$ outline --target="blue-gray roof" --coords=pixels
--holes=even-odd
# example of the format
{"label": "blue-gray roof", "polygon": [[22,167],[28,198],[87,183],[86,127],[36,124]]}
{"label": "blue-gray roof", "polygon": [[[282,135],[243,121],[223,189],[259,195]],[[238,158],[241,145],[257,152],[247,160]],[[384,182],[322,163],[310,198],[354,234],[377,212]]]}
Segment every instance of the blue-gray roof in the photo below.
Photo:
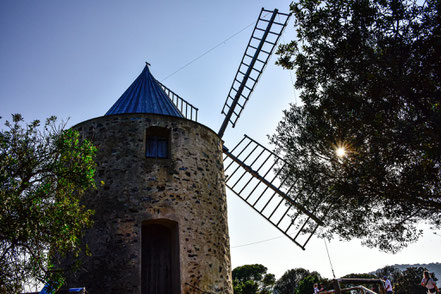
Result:
{"label": "blue-gray roof", "polygon": [[130,86],[107,112],[105,115],[132,113],[147,113],[160,114],[181,117],[183,116],[176,107],[152,75],[147,64],[142,72]]}

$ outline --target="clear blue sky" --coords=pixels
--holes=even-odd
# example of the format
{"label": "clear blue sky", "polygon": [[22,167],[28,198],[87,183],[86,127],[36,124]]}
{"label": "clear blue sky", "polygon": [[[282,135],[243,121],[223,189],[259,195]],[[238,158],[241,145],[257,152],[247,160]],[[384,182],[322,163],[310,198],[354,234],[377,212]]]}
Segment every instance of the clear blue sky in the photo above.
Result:
{"label": "clear blue sky", "polygon": [[[22,113],[26,120],[43,119],[53,114],[62,119],[70,118],[68,126],[102,115],[106,112],[143,69],[145,60],[152,64],[151,71],[156,78],[200,109],[198,121],[218,132],[223,118],[220,112],[252,30],[252,26],[169,78],[163,79],[202,54],[255,21],[262,7],[288,12],[289,1],[282,0],[202,1],[184,0],[146,1],[133,0],[121,1],[99,0],[94,1],[2,0],[0,4],[0,108],[1,124],[13,113]],[[229,224],[233,267],[245,264],[260,263],[268,267],[269,271],[279,277],[288,269],[300,267],[318,271],[328,279],[332,276],[323,241],[313,237],[305,252],[293,244],[233,194],[228,193]],[[228,129],[224,138],[227,146],[232,146],[245,133],[262,143],[267,143],[266,135],[273,133],[284,109],[296,101],[297,96],[292,87],[290,73],[274,65],[274,55],[235,129]],[[441,262],[441,236],[434,235],[426,227],[425,238],[396,255],[387,254],[361,247],[359,241],[345,242],[334,240],[328,245],[336,275],[340,276],[353,272],[368,272],[388,264]],[[281,41],[291,40],[295,35],[291,21]],[[237,246],[273,238],[277,239],[241,247]]]}

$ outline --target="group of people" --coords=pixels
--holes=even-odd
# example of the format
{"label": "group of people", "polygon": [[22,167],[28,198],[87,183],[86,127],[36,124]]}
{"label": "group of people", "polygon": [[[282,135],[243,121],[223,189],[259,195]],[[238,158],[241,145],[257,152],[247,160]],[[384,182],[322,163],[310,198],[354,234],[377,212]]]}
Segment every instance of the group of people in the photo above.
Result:
{"label": "group of people", "polygon": [[326,290],[323,283],[320,283],[320,284],[320,288],[318,283],[317,283],[315,283],[314,286],[313,293],[315,294]]}
{"label": "group of people", "polygon": [[[427,294],[431,294],[435,293],[439,294],[439,290],[436,284],[436,283],[431,277],[428,271],[424,271],[423,274],[423,278],[421,282],[421,286],[425,287],[427,290]],[[384,278],[384,282],[385,288],[387,294],[391,294],[393,293],[391,281],[385,276]]]}
{"label": "group of people", "polygon": [[[425,287],[427,290],[427,294],[431,294],[435,293],[440,294],[440,292],[436,284],[436,283],[431,277],[428,271],[424,271],[423,276],[423,278],[421,282],[421,286]],[[392,294],[393,292],[392,284],[390,280],[389,280],[387,276],[384,276],[383,281],[384,279],[384,286],[387,294]],[[323,283],[320,284],[320,288],[318,283],[315,283],[314,286],[313,290],[313,294],[316,294],[326,290]]]}

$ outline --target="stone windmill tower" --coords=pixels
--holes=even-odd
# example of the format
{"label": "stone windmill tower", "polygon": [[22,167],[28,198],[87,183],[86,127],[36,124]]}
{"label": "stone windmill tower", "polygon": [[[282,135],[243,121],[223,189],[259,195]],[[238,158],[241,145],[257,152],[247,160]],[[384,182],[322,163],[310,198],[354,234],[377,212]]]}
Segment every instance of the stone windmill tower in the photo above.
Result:
{"label": "stone windmill tower", "polygon": [[[97,190],[85,196],[85,205],[95,210],[94,226],[86,232],[85,239],[92,255],[82,257],[83,267],[78,273],[67,275],[67,286],[85,286],[89,293],[179,294],[184,293],[232,293],[232,287],[226,201],[226,186],[299,246],[304,247],[321,222],[319,218],[297,203],[284,188],[284,180],[275,175],[271,180],[269,176],[283,160],[269,150],[247,136],[231,151],[223,144],[222,137],[228,125],[234,126],[251,94],[289,18],[287,14],[262,9],[234,80],[222,112],[226,117],[218,133],[197,122],[197,109],[160,83],[153,77],[147,65],[139,76],[104,116],[85,121],[74,127],[86,138],[91,139],[98,147],[97,164],[97,181],[105,183]],[[306,240],[302,243],[297,239],[307,232]]]}
{"label": "stone windmill tower", "polygon": [[179,98],[179,102],[191,112],[189,119],[185,118],[150,72],[148,65],[121,97],[104,116],[82,122],[74,127],[86,138],[90,138],[100,148],[97,157],[97,180],[106,183],[94,194],[86,195],[86,205],[96,211],[93,228],[87,232],[85,238],[92,254],[89,258],[84,258],[83,270],[67,279],[69,285],[85,286],[90,293],[198,293],[198,288],[209,289],[214,293],[231,293],[231,274],[225,188],[222,161],[222,143],[216,133],[191,119],[196,117],[197,109]]}

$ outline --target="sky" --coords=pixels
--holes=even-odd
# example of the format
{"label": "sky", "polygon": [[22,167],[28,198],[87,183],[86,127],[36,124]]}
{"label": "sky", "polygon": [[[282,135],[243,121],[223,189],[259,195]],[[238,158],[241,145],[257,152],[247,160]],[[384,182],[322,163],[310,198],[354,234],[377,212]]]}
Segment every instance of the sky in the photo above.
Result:
{"label": "sky", "polygon": [[[161,1],[143,0],[114,1],[110,0],[78,1],[42,0],[1,0],[0,5],[0,108],[1,125],[14,113],[21,113],[27,121],[46,118],[52,115],[67,121],[68,127],[89,119],[101,116],[107,111],[141,72],[146,61],[151,64],[151,73],[160,81],[199,109],[198,121],[217,132],[224,118],[220,113],[255,22],[262,7],[288,12],[290,0],[226,0],[222,1],[192,0],[165,0]],[[234,194],[227,191],[228,211],[232,266],[259,263],[265,265],[278,279],[286,270],[300,267],[317,271],[327,279],[333,276],[324,241],[313,236],[305,251],[294,244]],[[227,146],[233,146],[246,134],[268,147],[267,135],[272,134],[290,103],[299,103],[298,96],[292,85],[296,75],[275,65],[276,55],[270,61],[235,128],[228,128],[223,138]],[[386,265],[441,262],[441,232],[434,234],[430,228],[423,226],[425,237],[396,254],[388,254],[361,246],[359,240],[344,242],[334,238],[327,246],[336,277],[352,273],[363,273],[373,271]],[[280,42],[287,42],[295,37],[292,18]]]}

